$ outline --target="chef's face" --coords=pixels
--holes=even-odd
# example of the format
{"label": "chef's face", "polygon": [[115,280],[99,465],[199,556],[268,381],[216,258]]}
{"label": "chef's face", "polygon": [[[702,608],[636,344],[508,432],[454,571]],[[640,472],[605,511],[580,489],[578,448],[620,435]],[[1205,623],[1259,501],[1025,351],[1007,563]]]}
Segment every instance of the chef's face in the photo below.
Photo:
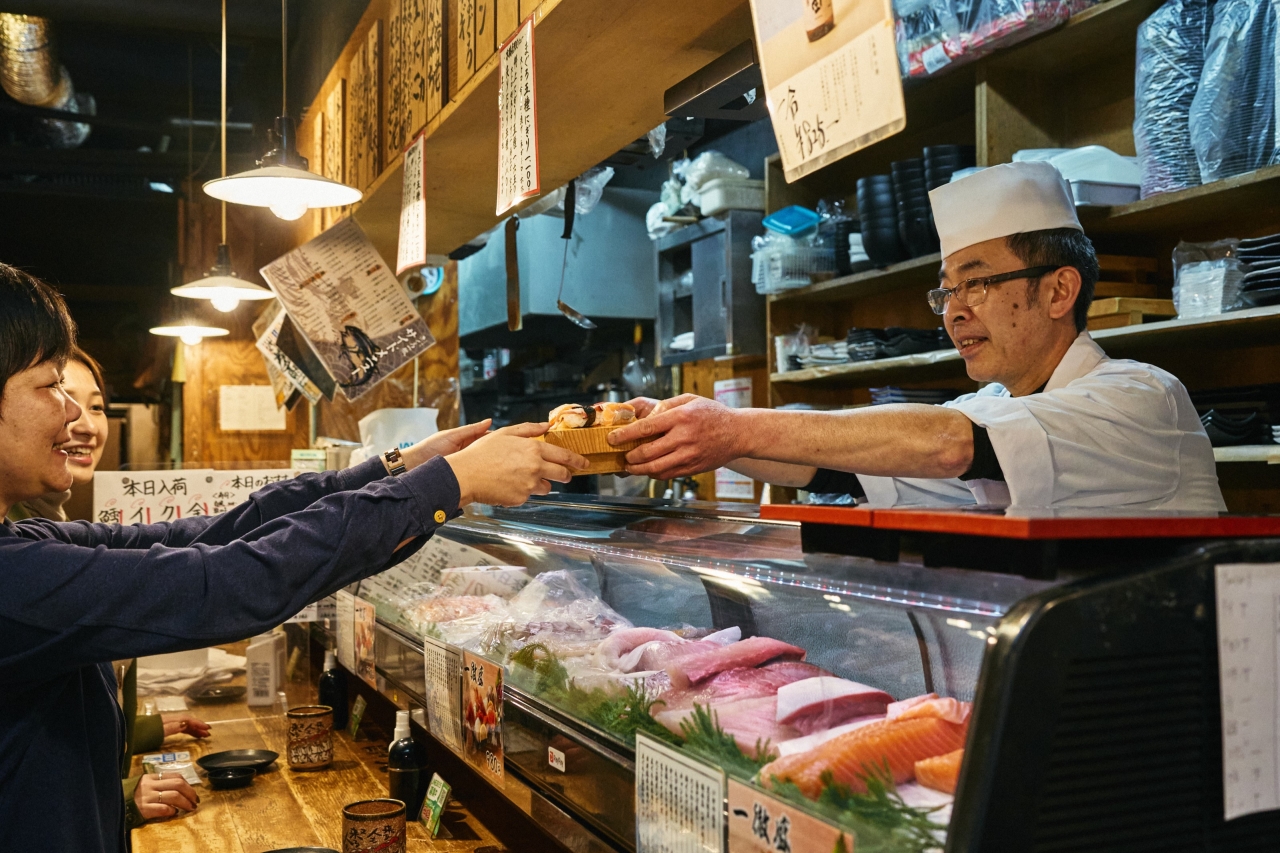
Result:
{"label": "chef's face", "polygon": [[109,429],[103,396],[92,373],[87,366],[76,360],[70,360],[64,370],[64,391],[81,408],[81,414],[70,426],[71,439],[60,448],[68,453],[67,466],[78,486],[92,481],[94,472],[102,456]]}
{"label": "chef's face", "polygon": [[[981,382],[997,382],[1013,390],[1020,387],[1020,380],[1042,371],[1046,357],[1061,355],[1053,351],[1062,335],[1075,336],[1074,329],[1065,329],[1063,324],[1072,322],[1070,312],[1079,288],[1078,273],[1072,268],[1062,268],[1064,275],[1054,272],[1036,279],[1018,279],[989,285],[980,304],[969,308],[954,296],[948,302],[944,320],[946,329],[965,363],[969,378]],[[941,270],[943,287],[954,287],[963,281],[1025,269],[1029,266],[1009,249],[1004,238],[996,238],[955,252],[945,258]],[[1074,276],[1074,293],[1068,280]]]}
{"label": "chef's face", "polygon": [[0,403],[0,508],[7,508],[15,503],[71,488],[72,476],[67,467],[68,453],[61,447],[71,440],[70,425],[81,416],[81,408],[65,391],[63,385],[63,367],[54,361],[46,361],[13,375],[5,385]]}

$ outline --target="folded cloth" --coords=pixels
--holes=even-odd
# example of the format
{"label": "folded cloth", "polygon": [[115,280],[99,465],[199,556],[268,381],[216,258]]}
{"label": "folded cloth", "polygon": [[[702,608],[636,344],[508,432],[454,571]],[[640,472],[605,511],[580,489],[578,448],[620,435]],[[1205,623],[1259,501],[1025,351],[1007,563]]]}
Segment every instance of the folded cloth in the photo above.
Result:
{"label": "folded cloth", "polygon": [[160,669],[138,668],[137,673],[137,686],[139,695],[174,695],[184,693],[199,683],[209,683],[227,680],[245,671],[246,657],[233,655],[220,648],[210,648],[208,652],[208,663],[204,666],[179,669]]}

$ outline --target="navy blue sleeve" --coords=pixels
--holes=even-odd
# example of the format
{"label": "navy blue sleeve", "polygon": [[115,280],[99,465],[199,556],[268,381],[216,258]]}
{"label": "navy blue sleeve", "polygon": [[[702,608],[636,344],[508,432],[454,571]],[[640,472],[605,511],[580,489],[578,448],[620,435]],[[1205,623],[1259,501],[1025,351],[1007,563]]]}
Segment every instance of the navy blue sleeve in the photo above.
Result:
{"label": "navy blue sleeve", "polygon": [[342,471],[308,472],[291,479],[271,484],[254,493],[244,502],[219,515],[193,517],[146,525],[126,525],[79,522],[58,522],[36,519],[22,523],[27,536],[56,539],[71,544],[91,547],[101,545],[110,548],[146,548],[158,544],[177,546],[199,543],[224,545],[269,521],[305,508],[329,494],[359,489],[388,475],[379,456]]}
{"label": "navy blue sleeve", "polygon": [[[199,541],[216,526],[208,524],[187,543],[156,542],[142,548],[116,547],[113,542],[87,546],[46,538],[27,538],[14,530],[29,523],[0,527],[0,568],[6,592],[0,599],[0,683],[35,681],[92,663],[197,648],[234,641],[271,629],[312,602],[348,584],[381,571],[414,553],[420,542],[395,551],[402,541],[430,535],[448,519],[459,515],[459,486],[447,462],[439,457],[397,478],[380,478],[356,490],[338,490],[288,514],[278,514],[247,530],[256,511],[270,517],[289,501],[255,500],[218,538],[240,535],[223,543]],[[305,486],[293,498],[302,503],[310,497]]]}

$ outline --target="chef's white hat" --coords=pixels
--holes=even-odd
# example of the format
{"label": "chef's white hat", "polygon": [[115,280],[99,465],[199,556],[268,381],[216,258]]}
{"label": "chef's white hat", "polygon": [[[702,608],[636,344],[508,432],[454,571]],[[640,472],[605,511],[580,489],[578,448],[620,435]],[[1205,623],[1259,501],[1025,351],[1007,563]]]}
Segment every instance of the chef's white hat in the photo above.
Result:
{"label": "chef's white hat", "polygon": [[1028,161],[1003,164],[988,168],[932,190],[929,195],[944,258],[960,250],[984,241],[1023,232],[1063,228],[1083,229],[1078,220],[1069,187],[1058,170],[1047,162]]}

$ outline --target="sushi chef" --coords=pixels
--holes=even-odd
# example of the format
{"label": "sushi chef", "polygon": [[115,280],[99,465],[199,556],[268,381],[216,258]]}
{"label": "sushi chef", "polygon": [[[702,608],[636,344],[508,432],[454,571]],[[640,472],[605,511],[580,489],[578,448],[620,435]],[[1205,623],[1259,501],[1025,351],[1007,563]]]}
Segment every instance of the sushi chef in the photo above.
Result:
{"label": "sushi chef", "polygon": [[1170,373],[1148,364],[1109,358],[1086,332],[1086,319],[1098,274],[1097,257],[1077,218],[1069,188],[1055,168],[1046,163],[1022,162],[991,167],[929,193],[943,254],[938,287],[928,292],[929,305],[941,318],[972,379],[985,385],[978,391],[941,406],[902,404],[833,412],[735,409],[690,394],[664,401],[634,400],[641,420],[610,434],[614,443],[655,435],[656,439],[628,453],[629,472],[665,478],[727,467],[759,480],[816,492],[853,494],[874,506],[949,506],[971,504],[1023,507],[1176,510],[1212,513],[1224,510],[1212,448],[1184,386]]}

